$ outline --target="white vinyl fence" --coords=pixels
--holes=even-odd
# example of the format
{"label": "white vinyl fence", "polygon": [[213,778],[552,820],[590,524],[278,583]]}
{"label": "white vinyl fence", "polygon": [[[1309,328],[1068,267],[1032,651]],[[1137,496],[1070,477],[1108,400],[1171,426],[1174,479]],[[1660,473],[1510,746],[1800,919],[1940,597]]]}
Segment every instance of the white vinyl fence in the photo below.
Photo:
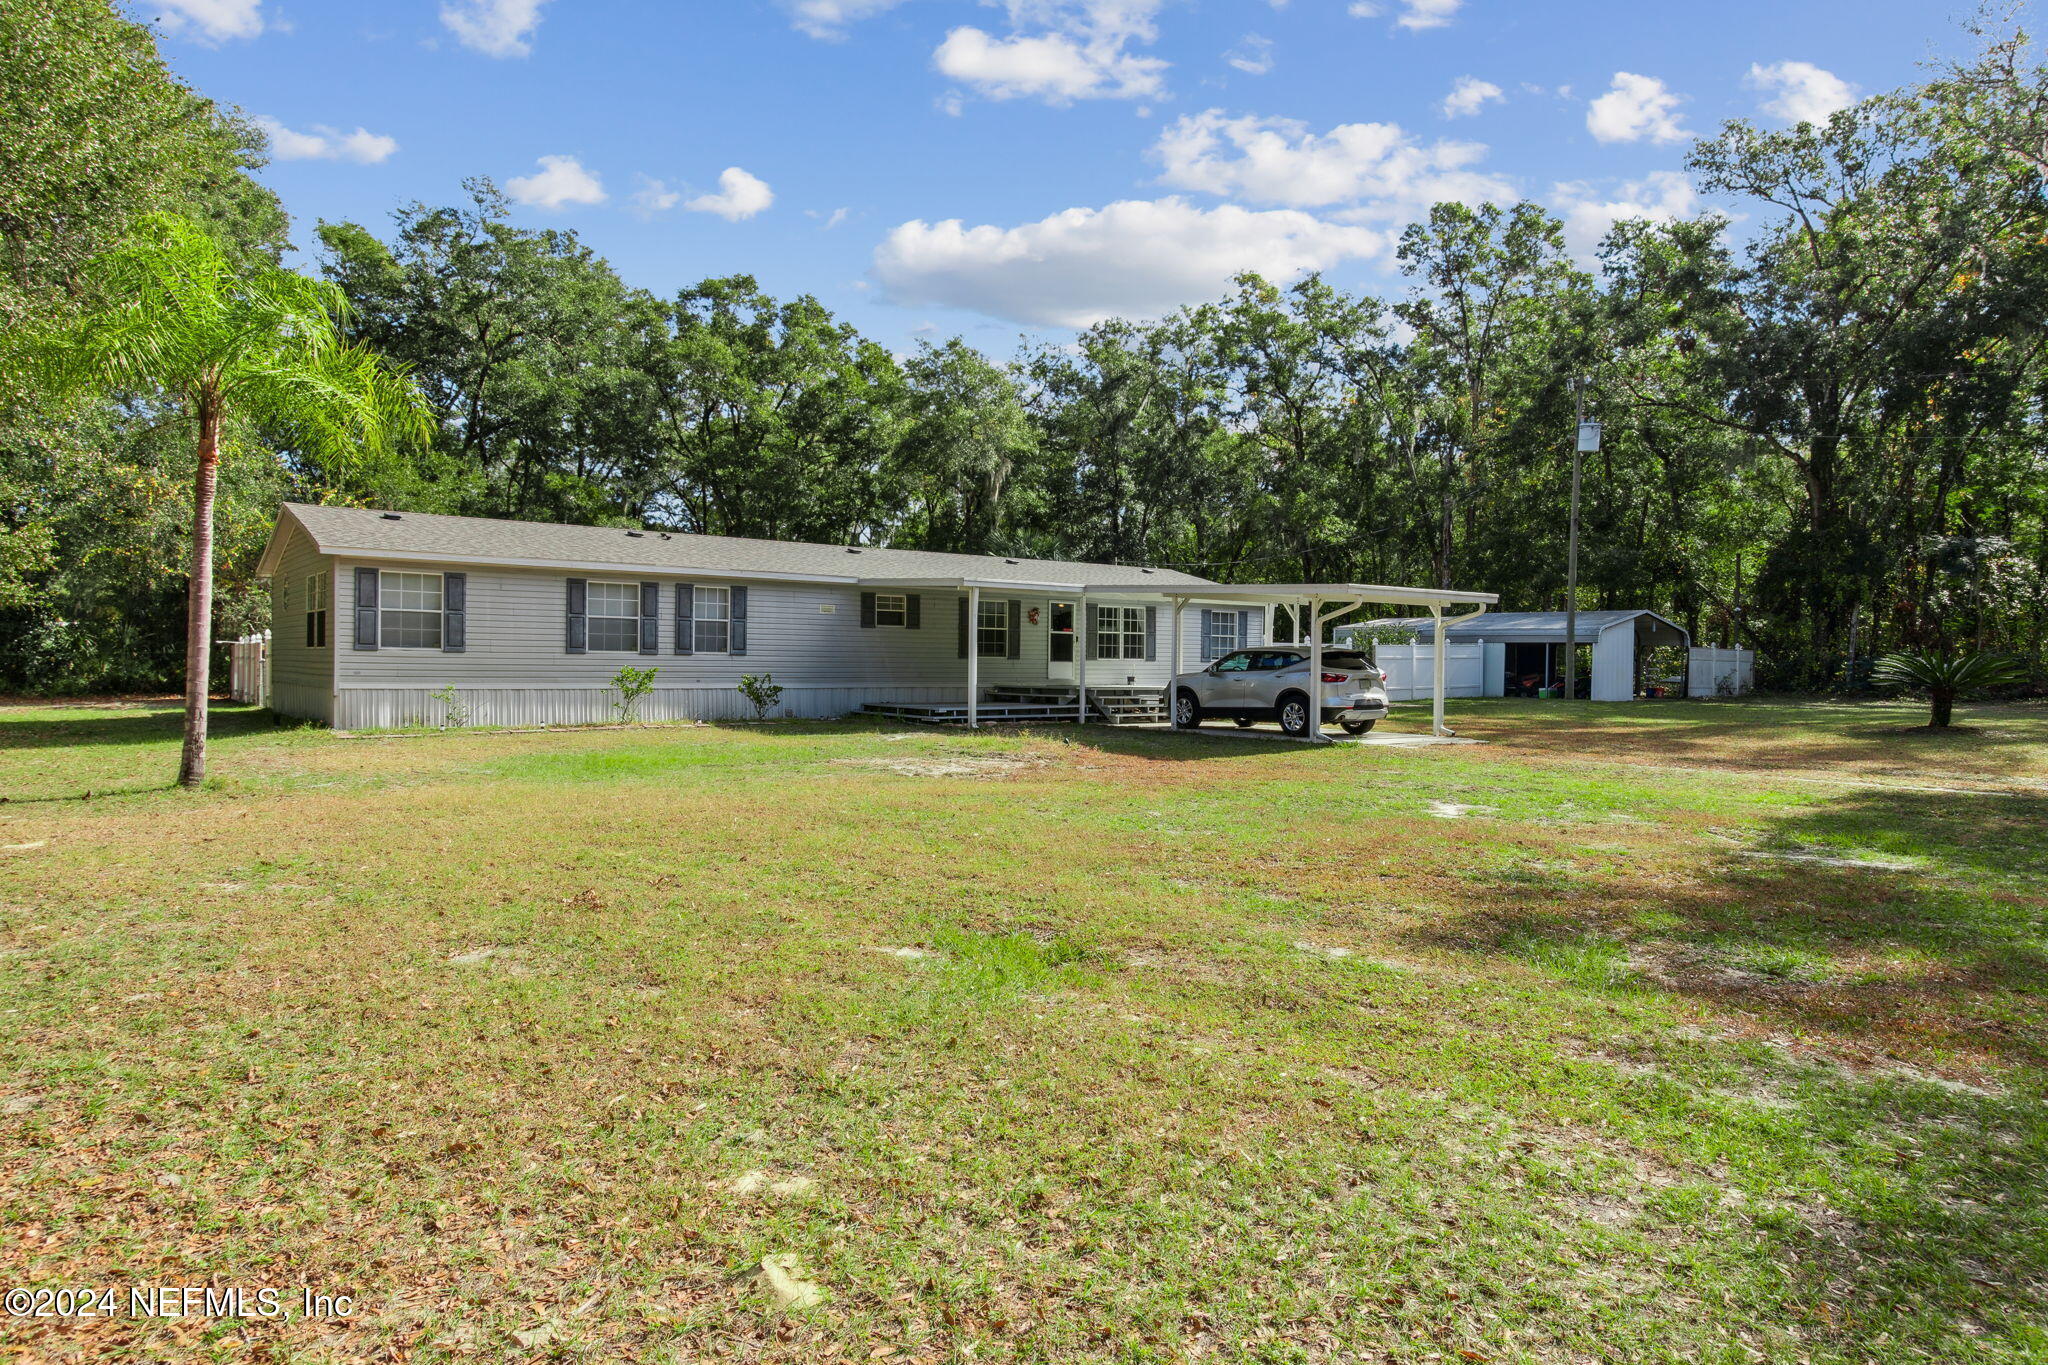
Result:
{"label": "white vinyl fence", "polygon": [[229,644],[229,692],[234,701],[267,706],[269,698],[268,634],[244,636]]}
{"label": "white vinyl fence", "polygon": [[1690,650],[1687,691],[1690,697],[1705,697],[1739,695],[1750,692],[1754,684],[1754,652],[1748,649],[1695,647]]}
{"label": "white vinyl fence", "polygon": [[[1428,700],[1433,697],[1434,646],[1425,644],[1398,645],[1376,644],[1373,648],[1373,659],[1387,675],[1386,690],[1390,701]],[[1478,697],[1489,694],[1485,684],[1487,646],[1480,641],[1469,644],[1453,643],[1447,646],[1445,669],[1447,697]]]}

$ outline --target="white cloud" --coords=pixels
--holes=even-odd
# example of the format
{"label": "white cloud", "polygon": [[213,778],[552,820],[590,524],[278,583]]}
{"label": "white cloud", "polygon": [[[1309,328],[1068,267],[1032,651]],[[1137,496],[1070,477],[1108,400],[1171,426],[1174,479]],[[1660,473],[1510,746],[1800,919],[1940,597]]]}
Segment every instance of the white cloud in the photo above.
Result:
{"label": "white cloud", "polygon": [[170,33],[191,35],[207,42],[217,43],[231,39],[253,38],[263,31],[266,23],[258,0],[158,0],[153,17]]}
{"label": "white cloud", "polygon": [[540,21],[540,10],[547,0],[449,0],[440,9],[440,20],[465,46],[489,56],[503,58],[528,56],[531,51],[531,38]]}
{"label": "white cloud", "polygon": [[1236,274],[1251,269],[1279,282],[1353,258],[1383,256],[1392,246],[1388,232],[1338,224],[1295,210],[1254,211],[1232,205],[1204,209],[1170,197],[1154,201],[1120,201],[1098,209],[1077,207],[1019,227],[965,226],[960,220],[907,222],[892,230],[875,252],[873,271],[891,299],[901,303],[963,308],[1031,325],[1081,327],[1111,317],[1158,317],[1184,304],[1219,297]]}
{"label": "white cloud", "polygon": [[1687,177],[1677,172],[1657,171],[1640,180],[1624,183],[1613,197],[1604,199],[1594,186],[1585,181],[1560,183],[1552,189],[1552,206],[1562,218],[1568,248],[1583,260],[1591,261],[1602,238],[1616,222],[1637,218],[1660,224],[1692,215],[1699,207],[1698,196]]}
{"label": "white cloud", "polygon": [[1290,207],[1354,205],[1353,218],[1405,218],[1435,202],[1453,200],[1471,203],[1512,200],[1514,188],[1500,177],[1470,169],[1487,151],[1483,144],[1440,140],[1425,147],[1395,123],[1345,124],[1319,135],[1297,120],[1251,116],[1235,117],[1213,109],[1177,120],[1163,131],[1152,153],[1164,165],[1163,184]]}
{"label": "white cloud", "polygon": [[274,118],[265,116],[255,120],[268,136],[272,153],[279,160],[343,160],[363,164],[379,164],[398,151],[398,143],[389,136],[370,133],[360,126],[349,134],[320,124],[305,132],[292,130]]}
{"label": "white cloud", "polygon": [[1789,122],[1824,123],[1832,114],[1853,104],[1857,97],[1857,87],[1828,71],[1808,62],[1787,60],[1770,65],[1752,64],[1744,84],[1770,94],[1761,107],[1767,115]]}
{"label": "white cloud", "polygon": [[1234,48],[1224,54],[1225,61],[1233,68],[1251,75],[1264,75],[1272,70],[1274,63],[1272,40],[1256,34],[1246,34]]}
{"label": "white cloud", "polygon": [[1005,0],[1012,32],[1002,38],[970,25],[952,29],[932,56],[937,70],[995,100],[1030,96],[1056,105],[1089,98],[1144,98],[1161,94],[1167,62],[1127,51],[1133,43],[1150,43],[1156,36],[1155,16],[1164,0]]}
{"label": "white cloud", "polygon": [[738,166],[726,168],[719,176],[719,193],[701,195],[688,201],[685,206],[688,210],[713,213],[735,222],[752,217],[768,208],[772,204],[774,197],[771,186]]}
{"label": "white cloud", "polygon": [[[1464,0],[1399,0],[1396,24],[1412,31],[1444,27],[1452,22],[1457,12],[1462,6]],[[1373,18],[1387,13],[1387,6],[1378,0],[1354,0],[1347,9],[1350,16],[1358,18]]]}
{"label": "white cloud", "polygon": [[953,29],[933,55],[934,64],[943,74],[970,85],[989,98],[1037,97],[1053,104],[1067,104],[1077,99],[1146,97],[1160,93],[1165,61],[1126,54],[1119,44],[1084,43],[1061,33],[997,38],[971,26]]}
{"label": "white cloud", "polygon": [[1469,75],[1458,78],[1440,107],[1444,117],[1450,118],[1477,115],[1488,102],[1505,102],[1505,92],[1496,84]]}
{"label": "white cloud", "polygon": [[1672,92],[1658,79],[1626,72],[1616,72],[1610,90],[1592,101],[1585,121],[1589,130],[1600,142],[1632,142],[1647,139],[1660,144],[1679,141],[1690,135],[1680,124],[1676,111],[1683,98]]}
{"label": "white cloud", "polygon": [[903,0],[787,0],[786,7],[790,10],[793,26],[810,36],[833,41],[845,39],[847,26],[886,11],[900,4]]}
{"label": "white cloud", "polygon": [[512,178],[506,184],[507,195],[516,203],[555,210],[567,205],[593,205],[603,203],[607,198],[599,177],[584,168],[573,155],[546,155],[537,159],[541,170],[530,176]]}
{"label": "white cloud", "polygon": [[637,177],[638,187],[629,202],[631,211],[644,219],[674,208],[681,200],[682,195],[660,179],[641,175]]}

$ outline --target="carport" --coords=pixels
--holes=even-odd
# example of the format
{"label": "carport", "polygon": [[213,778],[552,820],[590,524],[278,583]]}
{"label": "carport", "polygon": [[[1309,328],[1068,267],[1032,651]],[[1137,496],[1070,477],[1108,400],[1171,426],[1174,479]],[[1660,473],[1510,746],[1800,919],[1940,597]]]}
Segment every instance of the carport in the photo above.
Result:
{"label": "carport", "polygon": [[[1181,609],[1190,600],[1263,607],[1270,618],[1277,607],[1296,612],[1298,621],[1306,622],[1312,676],[1321,674],[1324,630],[1332,622],[1365,605],[1390,605],[1426,609],[1432,629],[1450,629],[1483,613],[1498,602],[1498,594],[1352,583],[1221,585],[1174,597],[1172,657],[1178,675],[1182,658]],[[1444,716],[1446,683],[1443,651],[1437,651],[1434,663],[1432,733],[1442,738],[1449,735]],[[1330,742],[1323,732],[1319,706],[1311,706],[1310,741]],[[1449,617],[1444,613],[1462,608],[1469,608]]]}

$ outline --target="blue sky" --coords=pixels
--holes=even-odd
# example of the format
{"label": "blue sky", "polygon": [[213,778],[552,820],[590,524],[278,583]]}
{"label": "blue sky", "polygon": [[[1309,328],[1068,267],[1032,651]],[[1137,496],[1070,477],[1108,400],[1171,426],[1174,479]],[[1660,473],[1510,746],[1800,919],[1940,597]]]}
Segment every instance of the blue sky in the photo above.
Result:
{"label": "blue sky", "polygon": [[142,0],[134,13],[158,22],[168,60],[203,92],[272,123],[276,160],[263,174],[291,212],[302,245],[319,219],[353,219],[383,233],[398,204],[454,202],[462,177],[487,173],[520,199],[519,222],[575,229],[631,283],[664,294],[708,275],[750,272],[778,297],[808,292],[889,346],[956,333],[1001,356],[1020,334],[1047,335],[1108,315],[1144,316],[1220,294],[1230,273],[1251,267],[1281,278],[1314,267],[1349,287],[1398,290],[1389,250],[1401,226],[1435,198],[1536,198],[1554,207],[1583,246],[1617,213],[1666,216],[1699,208],[1680,173],[1689,136],[1739,116],[1775,125],[1916,79],[1921,62],[1962,43],[1945,7],[1922,0],[1041,0],[208,0]]}

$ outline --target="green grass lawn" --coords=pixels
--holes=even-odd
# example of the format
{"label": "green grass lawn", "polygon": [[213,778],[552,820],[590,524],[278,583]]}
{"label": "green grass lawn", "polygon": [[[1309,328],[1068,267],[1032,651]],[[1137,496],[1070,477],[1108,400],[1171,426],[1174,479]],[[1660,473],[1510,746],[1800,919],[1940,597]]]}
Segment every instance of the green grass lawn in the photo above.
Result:
{"label": "green grass lawn", "polygon": [[1074,729],[968,735],[851,723],[345,738],[222,707],[208,790],[175,792],[176,712],[137,706],[0,708],[0,1281],[41,1286],[306,1286],[355,1299],[346,1319],[0,1319],[0,1345],[32,1360],[1859,1362],[2048,1360],[2047,710],[1965,707],[1960,734],[1927,736],[1907,705],[1471,703],[1451,719],[1486,746],[1397,750]]}

